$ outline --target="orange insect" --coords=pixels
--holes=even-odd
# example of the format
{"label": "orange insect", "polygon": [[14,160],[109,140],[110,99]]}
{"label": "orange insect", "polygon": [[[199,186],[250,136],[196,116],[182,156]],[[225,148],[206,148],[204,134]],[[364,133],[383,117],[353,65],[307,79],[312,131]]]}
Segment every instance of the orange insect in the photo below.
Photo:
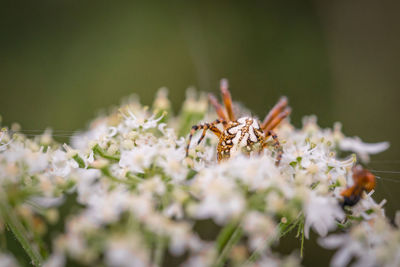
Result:
{"label": "orange insect", "polygon": [[361,198],[363,192],[365,191],[369,192],[375,188],[376,182],[375,176],[369,171],[365,169],[360,165],[356,165],[358,166],[353,167],[353,177],[354,185],[346,189],[341,192],[341,196],[343,196],[342,206],[353,206],[358,203]]}
{"label": "orange insect", "polygon": [[[228,83],[226,79],[221,80],[220,88],[225,108],[223,108],[214,95],[209,94],[209,101],[214,107],[219,118],[213,122],[196,125],[191,128],[186,150],[186,157],[188,154],[189,148],[193,134],[198,130],[202,129],[203,131],[201,136],[197,143],[198,145],[204,138],[207,130],[211,130],[219,139],[217,147],[217,158],[218,162],[228,158],[236,152],[241,151],[248,153],[256,149],[261,152],[268,144],[267,139],[271,136],[274,141],[274,146],[277,151],[277,157],[276,164],[278,165],[281,159],[283,151],[281,147],[277,135],[272,131],[277,125],[290,114],[291,110],[288,106],[288,101],[286,97],[282,97],[265,118],[261,124],[256,118],[244,117],[237,119],[234,113],[231,95],[228,89]],[[221,130],[215,125],[222,124],[224,130]]]}

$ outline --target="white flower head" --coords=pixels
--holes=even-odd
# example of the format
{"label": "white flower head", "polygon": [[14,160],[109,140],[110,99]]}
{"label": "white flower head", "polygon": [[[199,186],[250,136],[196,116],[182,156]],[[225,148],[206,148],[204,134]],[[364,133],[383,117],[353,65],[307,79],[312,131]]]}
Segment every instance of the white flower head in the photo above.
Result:
{"label": "white flower head", "polygon": [[157,154],[157,150],[152,147],[148,146],[139,146],[141,147],[136,147],[134,148],[130,151],[123,151],[122,150],[120,159],[119,164],[121,167],[126,168],[135,173],[141,172],[140,173],[144,172],[145,169],[149,168],[152,163],[153,163],[153,159]]}
{"label": "white flower head", "polygon": [[51,170],[52,168],[51,173],[54,175],[62,177],[66,177],[70,174],[73,169],[77,169],[79,167],[77,162],[70,158],[67,153],[59,149],[52,153]]}
{"label": "white flower head", "polygon": [[309,230],[311,226],[320,236],[326,236],[328,232],[335,229],[336,227],[337,220],[341,220],[344,218],[344,214],[338,203],[334,198],[328,197],[318,196],[315,192],[311,192],[308,199],[305,204],[304,210],[305,212],[305,220],[304,231],[306,238],[309,238]]}

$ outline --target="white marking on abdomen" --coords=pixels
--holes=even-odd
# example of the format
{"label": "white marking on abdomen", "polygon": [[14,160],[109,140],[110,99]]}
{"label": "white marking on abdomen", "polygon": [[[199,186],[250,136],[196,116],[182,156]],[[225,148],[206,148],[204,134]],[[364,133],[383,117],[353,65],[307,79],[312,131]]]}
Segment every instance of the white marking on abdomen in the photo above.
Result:
{"label": "white marking on abdomen", "polygon": [[242,128],[240,125],[238,126],[233,127],[229,129],[228,128],[228,132],[231,134],[236,134],[240,128]]}
{"label": "white marking on abdomen", "polygon": [[249,133],[245,133],[240,143],[240,147],[246,146],[247,145],[247,141],[249,137]]}
{"label": "white marking on abdomen", "polygon": [[253,142],[257,142],[257,138],[255,134],[253,126],[250,126],[249,128],[250,140]]}
{"label": "white marking on abdomen", "polygon": [[233,139],[232,138],[233,145],[238,145],[239,140],[241,137],[242,132],[240,131],[239,130]]}
{"label": "white marking on abdomen", "polygon": [[251,119],[247,117],[241,117],[243,118],[239,118],[237,121],[242,124],[245,124],[248,119]]}
{"label": "white marking on abdomen", "polygon": [[254,120],[253,121],[252,126],[256,129],[260,129],[259,125],[256,119]]}

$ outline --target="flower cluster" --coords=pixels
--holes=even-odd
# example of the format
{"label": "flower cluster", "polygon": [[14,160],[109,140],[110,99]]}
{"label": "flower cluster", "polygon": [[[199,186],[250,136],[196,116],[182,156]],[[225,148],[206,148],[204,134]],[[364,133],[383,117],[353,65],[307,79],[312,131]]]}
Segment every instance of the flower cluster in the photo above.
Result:
{"label": "flower cluster", "polygon": [[[305,118],[301,129],[296,129],[287,121],[281,124],[277,131],[284,153],[279,167],[275,163],[276,152],[273,146],[262,153],[239,154],[220,164],[216,163],[216,137],[207,134],[204,145],[192,146],[188,157],[185,156],[186,136],[192,124],[214,118],[215,114],[210,111],[204,96],[197,97],[193,91],[189,92],[180,114],[174,118],[165,88],[158,93],[152,108],[142,106],[136,98],[131,98],[109,114],[95,119],[88,130],[72,136],[71,143],[62,145],[53,140],[50,130],[32,139],[13,129],[3,129],[0,134],[0,230],[8,236],[14,235],[34,265],[63,266],[74,264],[120,266],[262,266],[299,266],[302,258],[295,252],[289,256],[281,256],[275,247],[283,236],[297,228],[301,253],[304,239],[309,239],[311,230],[321,237],[320,244],[327,248],[339,248],[331,264],[335,266],[346,266],[354,256],[360,264],[395,266],[399,264],[399,252],[400,231],[388,223],[383,210],[383,203],[377,204],[370,193],[364,193],[356,206],[342,208],[342,191],[352,185],[352,168],[356,163],[358,154],[361,160],[368,160],[368,155],[380,152],[387,148],[387,143],[364,144],[359,139],[344,137],[338,124],[332,129],[320,129],[314,116]],[[14,267],[20,263],[12,257],[18,253],[4,242],[0,246],[0,262]],[[341,150],[349,150],[357,153],[341,159],[336,155]],[[342,233],[327,236],[336,229]]]}

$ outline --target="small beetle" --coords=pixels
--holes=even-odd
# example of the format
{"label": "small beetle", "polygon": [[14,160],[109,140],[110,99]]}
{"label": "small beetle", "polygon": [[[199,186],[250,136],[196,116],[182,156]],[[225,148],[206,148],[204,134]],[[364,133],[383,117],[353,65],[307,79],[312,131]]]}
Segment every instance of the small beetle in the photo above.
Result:
{"label": "small beetle", "polygon": [[360,165],[356,165],[358,166],[353,167],[353,175],[352,177],[354,182],[353,186],[349,187],[341,192],[341,196],[343,196],[342,207],[347,206],[352,206],[356,205],[361,198],[363,191],[370,191],[374,189],[376,184],[376,180],[374,175],[369,171],[365,169]]}
{"label": "small beetle", "polygon": [[[231,95],[228,88],[228,83],[226,79],[221,80],[220,88],[225,108],[225,111],[214,95],[209,94],[209,101],[214,107],[219,118],[213,122],[196,125],[191,128],[186,150],[186,156],[188,156],[189,148],[193,134],[198,130],[202,129],[203,131],[201,136],[197,143],[198,145],[204,138],[207,130],[211,130],[219,139],[217,150],[217,158],[218,162],[229,158],[234,154],[241,151],[248,153],[256,149],[261,152],[268,144],[267,139],[271,136],[274,141],[274,146],[277,151],[277,156],[276,165],[279,165],[283,152],[277,136],[273,130],[278,124],[290,114],[291,110],[288,106],[288,101],[286,97],[282,97],[265,118],[261,124],[256,118],[247,117],[243,117],[236,119],[233,109]],[[224,130],[221,130],[215,125],[222,124]]]}

